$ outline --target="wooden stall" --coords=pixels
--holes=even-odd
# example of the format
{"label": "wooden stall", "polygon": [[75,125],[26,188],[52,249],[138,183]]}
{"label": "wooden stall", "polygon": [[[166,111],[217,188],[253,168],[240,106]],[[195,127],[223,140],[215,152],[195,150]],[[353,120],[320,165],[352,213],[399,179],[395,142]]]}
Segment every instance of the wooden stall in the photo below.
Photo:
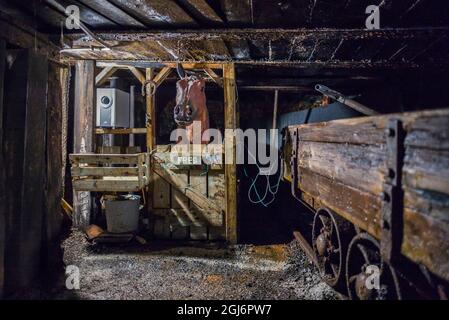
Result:
{"label": "wooden stall", "polygon": [[[79,227],[86,227],[88,213],[91,208],[89,191],[119,192],[137,191],[143,188],[147,191],[147,209],[150,219],[150,228],[156,238],[218,240],[226,240],[231,243],[238,242],[237,217],[237,181],[235,137],[229,136],[221,147],[223,151],[223,158],[230,160],[225,164],[207,167],[206,173],[195,167],[169,169],[164,163],[167,158],[163,151],[170,153],[170,146],[157,146],[156,127],[156,103],[157,89],[178,64],[170,62],[153,63],[155,67],[146,67],[144,71],[131,64],[123,64],[112,62],[97,62],[96,66],[102,69],[94,79],[90,62],[77,62],[78,77],[86,77],[85,81],[77,86],[75,105],[81,121],[84,121],[84,131],[75,130],[76,141],[93,141],[94,134],[146,134],[146,156],[150,159],[144,163],[145,168],[152,168],[145,175],[136,177],[138,181],[129,182],[131,171],[140,170],[140,165],[134,168],[120,169],[96,167],[86,168],[78,165],[95,159],[95,163],[120,159],[125,155],[95,155],[89,154],[96,148],[89,143],[82,148],[75,145],[77,154],[71,155],[75,195],[74,207]],[[129,70],[141,84],[145,95],[146,123],[145,128],[113,129],[94,128],[91,124],[94,117],[93,105],[94,93],[90,86],[100,85],[116,71],[121,69]],[[224,89],[224,129],[233,129],[237,128],[238,116],[235,93],[235,72],[233,63],[190,63],[182,63],[183,69],[201,71]],[[122,176],[124,172],[127,176],[113,181],[103,176],[109,175]],[[96,173],[94,179],[85,177]]]}
{"label": "wooden stall", "polygon": [[153,170],[154,174],[153,191],[152,225],[155,237],[161,239],[226,240],[225,217],[225,177],[224,166],[220,164],[210,165],[204,164],[201,158],[201,154],[190,153],[191,161],[178,164],[169,157],[176,154],[170,145],[165,146],[159,145],[156,152],[153,156]]}

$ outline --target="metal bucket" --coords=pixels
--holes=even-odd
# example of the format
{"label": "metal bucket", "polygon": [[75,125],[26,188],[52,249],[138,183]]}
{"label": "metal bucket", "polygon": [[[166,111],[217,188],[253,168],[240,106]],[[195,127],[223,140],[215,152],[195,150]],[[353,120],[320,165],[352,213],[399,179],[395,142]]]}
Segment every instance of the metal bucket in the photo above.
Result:
{"label": "metal bucket", "polygon": [[111,233],[131,233],[137,231],[138,228],[139,214],[140,196],[132,195],[125,196],[121,196],[116,200],[105,200],[105,207],[107,227],[107,231]]}

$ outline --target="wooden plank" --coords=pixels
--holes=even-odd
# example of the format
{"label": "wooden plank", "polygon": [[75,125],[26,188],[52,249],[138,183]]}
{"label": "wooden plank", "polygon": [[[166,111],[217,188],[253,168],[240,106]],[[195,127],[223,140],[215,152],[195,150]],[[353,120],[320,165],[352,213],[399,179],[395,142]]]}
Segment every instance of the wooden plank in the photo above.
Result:
{"label": "wooden plank", "polygon": [[118,179],[120,180],[113,180],[85,179],[73,180],[73,186],[74,190],[84,192],[88,191],[101,192],[136,192],[141,190],[137,176],[136,179],[130,180]]}
{"label": "wooden plank", "polygon": [[138,134],[146,134],[147,132],[147,128],[114,128],[116,129],[110,128],[96,128],[95,131],[96,134],[115,134],[119,135]]}
{"label": "wooden plank", "polygon": [[139,81],[142,85],[144,84],[146,80],[145,76],[140,70],[135,67],[131,66],[128,66],[128,68],[131,72]]}
{"label": "wooden plank", "polygon": [[204,70],[209,77],[216,83],[221,87],[223,87],[223,81],[215,72],[215,71],[210,68],[205,68]]}
{"label": "wooden plank", "polygon": [[[184,208],[189,206],[189,199],[181,192],[176,188],[172,188],[171,191],[171,207],[175,209]],[[190,184],[189,183],[189,171],[187,170],[177,170],[176,173],[177,177],[186,185]]]}
{"label": "wooden plank", "polygon": [[[223,63],[211,62],[185,62],[181,62],[184,69],[202,69],[206,68],[217,69],[223,69]],[[114,66],[118,68],[125,69],[130,65],[139,66],[138,62],[132,61],[98,61],[96,66],[101,67]],[[151,65],[155,67],[168,66],[166,67],[176,68],[179,62],[171,61],[164,61],[162,62],[159,61],[155,62],[144,62],[140,65]]]}
{"label": "wooden plank", "polygon": [[223,172],[215,171],[208,171],[208,195],[209,199],[210,199],[216,203],[216,205],[225,210],[225,180]]}
{"label": "wooden plank", "polygon": [[[89,26],[95,28],[106,30],[119,26],[116,23],[110,20],[106,17],[94,11],[90,7],[78,2],[76,4],[79,9],[80,16],[80,20]],[[66,0],[57,0],[57,3],[65,8],[73,4],[73,2]]]}
{"label": "wooden plank", "polygon": [[111,176],[115,177],[124,176],[137,176],[139,172],[137,167],[71,167],[71,173],[72,177],[89,176]]}
{"label": "wooden plank", "polygon": [[79,163],[104,164],[138,164],[138,154],[85,154],[81,153],[79,154],[70,154],[69,157],[72,164]]}
{"label": "wooden plank", "polygon": [[125,27],[136,28],[145,28],[144,24],[135,19],[124,11],[107,0],[97,0],[93,1],[89,0],[79,0],[84,4],[90,7],[108,18],[118,24]]}
{"label": "wooden plank", "polygon": [[46,122],[48,63],[46,57],[35,54],[30,50],[19,52],[17,58],[8,72],[8,76],[5,85],[5,137],[4,142],[6,173],[8,213],[6,250],[5,285],[11,293],[15,290],[29,288],[37,277],[42,263],[42,249],[44,210],[44,199],[46,144]]}
{"label": "wooden plank", "polygon": [[38,275],[39,269],[39,261],[42,261],[42,244],[35,239],[44,239],[42,234],[44,219],[44,214],[43,210],[45,202],[44,193],[41,186],[45,184],[46,134],[46,117],[48,78],[48,61],[46,57],[34,54],[30,48],[28,55],[28,75],[27,102],[25,124],[25,138],[24,142],[25,154],[24,154],[22,195],[20,233],[20,252],[22,256],[19,264],[15,266],[23,276],[22,281],[18,280],[18,286],[22,287],[26,287],[31,285],[34,278]]}
{"label": "wooden plank", "polygon": [[181,0],[184,5],[188,7],[188,9],[194,13],[197,18],[203,22],[211,24],[219,24],[219,25],[223,24],[223,20],[218,15],[212,7],[208,4],[206,0]]}
{"label": "wooden plank", "polygon": [[153,167],[154,172],[165,180],[170,183],[171,186],[177,188],[177,190],[181,192],[197,205],[200,209],[202,214],[204,214],[204,217],[210,224],[220,226],[223,222],[222,210],[216,206],[213,202],[193,188],[192,188],[176,175],[176,173],[155,163]]}
{"label": "wooden plank", "polygon": [[154,81],[157,87],[161,85],[166,78],[168,77],[172,70],[172,68],[170,67],[165,67],[161,69],[158,74],[154,77],[153,81]]}
{"label": "wooden plank", "polygon": [[[4,287],[4,270],[5,252],[6,230],[6,190],[5,192],[6,185],[5,181],[6,179],[5,171],[5,167],[3,164],[0,168],[0,299],[4,298],[3,297]],[[6,51],[6,44],[4,40],[0,39],[0,153],[3,158],[3,138],[4,132],[3,128],[4,100],[4,85],[5,73]]]}
{"label": "wooden plank", "polygon": [[449,202],[447,194],[440,194],[422,190],[406,188],[404,194],[404,234],[402,247],[401,249],[402,253],[413,261],[425,265],[432,272],[438,276],[449,281],[449,244],[447,240],[449,232],[449,222],[448,218],[449,206]]}
{"label": "wooden plank", "polygon": [[96,86],[100,86],[105,83],[108,79],[109,78],[114,74],[117,69],[116,67],[111,66],[103,69],[101,71],[96,77],[95,80],[95,84]]}
{"label": "wooden plank", "polygon": [[443,194],[449,194],[449,149],[445,150],[437,150],[426,148],[409,147],[406,150],[405,161],[403,169],[403,182],[404,186],[415,189],[419,189],[436,192]]}
{"label": "wooden plank", "polygon": [[197,26],[196,22],[183,10],[174,1],[158,0],[145,0],[139,1],[115,0],[114,3],[129,13],[149,27],[167,27],[167,26],[188,27]]}
{"label": "wooden plank", "polygon": [[63,129],[63,92],[61,84],[62,70],[59,65],[50,62],[49,67],[47,98],[47,108],[46,157],[46,173],[45,194],[44,229],[43,241],[46,245],[43,251],[44,258],[46,261],[46,267],[52,269],[60,263],[59,258],[55,254],[58,244],[58,239],[60,235],[62,220],[61,209],[62,189],[64,177],[63,172],[64,163],[66,159],[63,158],[63,137],[62,133]]}
{"label": "wooden plank", "polygon": [[[85,60],[81,61],[77,61],[75,65],[75,88],[74,141],[74,153],[87,153],[95,151],[95,141],[94,137],[95,123],[95,79],[94,75],[95,69],[95,62],[91,60]],[[90,223],[92,200],[89,192],[74,192],[73,204],[74,210],[73,222],[75,227],[82,228],[87,227]]]}
{"label": "wooden plank", "polygon": [[344,218],[370,233],[378,238],[380,235],[380,213],[381,203],[380,194],[376,196],[370,193],[362,191],[322,176],[306,168],[302,168],[298,185],[301,186],[301,190],[308,194],[312,197],[319,200],[323,205],[329,208]]}
{"label": "wooden plank", "polygon": [[152,185],[152,209],[169,209],[170,207],[170,186],[168,182],[164,180],[160,177],[156,175],[153,176]]}
{"label": "wooden plank", "polygon": [[362,145],[317,142],[307,141],[300,141],[298,148],[298,169],[300,173],[303,167],[316,173],[349,186],[377,195],[381,193],[383,188],[384,177],[387,171],[385,145]]}
{"label": "wooden plank", "polygon": [[[238,243],[237,191],[236,149],[235,138],[232,134],[232,136],[225,137],[225,188],[226,215],[225,219],[226,231],[226,238],[229,243]],[[225,129],[235,129],[237,126],[237,113],[235,91],[235,68],[233,63],[223,65],[224,91],[224,125]]]}

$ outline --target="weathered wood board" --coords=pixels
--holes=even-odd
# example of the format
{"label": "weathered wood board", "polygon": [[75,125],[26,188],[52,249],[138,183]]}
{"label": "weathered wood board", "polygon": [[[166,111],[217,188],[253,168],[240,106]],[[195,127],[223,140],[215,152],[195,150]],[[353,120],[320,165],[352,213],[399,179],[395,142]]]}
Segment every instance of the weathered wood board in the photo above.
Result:
{"label": "weathered wood board", "polygon": [[405,256],[416,262],[424,265],[435,274],[449,281],[449,109],[437,110],[348,119],[305,125],[290,126],[284,150],[284,179],[291,181],[291,171],[290,164],[292,141],[291,136],[296,129],[298,133],[297,159],[298,175],[298,187],[302,192],[302,198],[313,207],[321,205],[326,206],[380,240],[381,234],[380,222],[382,203],[381,195],[387,172],[386,130],[389,119],[401,119],[405,130],[405,149],[402,185],[404,192],[404,222],[402,252]]}
{"label": "weathered wood board", "polygon": [[171,150],[170,146],[157,145],[157,151],[153,156],[154,179],[152,216],[155,238],[182,240],[186,239],[197,240],[225,240],[224,214],[225,210],[224,191],[224,171],[222,166],[209,166],[209,168],[195,164],[172,164],[169,155]]}

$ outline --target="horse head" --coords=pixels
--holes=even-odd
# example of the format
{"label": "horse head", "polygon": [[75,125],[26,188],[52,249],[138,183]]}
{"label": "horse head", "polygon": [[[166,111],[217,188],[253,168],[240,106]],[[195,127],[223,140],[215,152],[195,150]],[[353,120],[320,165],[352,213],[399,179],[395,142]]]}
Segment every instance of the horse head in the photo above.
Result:
{"label": "horse head", "polygon": [[205,80],[196,76],[189,76],[188,77],[181,64],[178,64],[177,70],[180,78],[177,82],[176,87],[177,91],[176,96],[176,104],[173,111],[175,121],[179,126],[184,127],[189,131],[194,121],[201,121],[201,133],[202,133],[209,128],[209,117],[206,104],[205,87]]}

